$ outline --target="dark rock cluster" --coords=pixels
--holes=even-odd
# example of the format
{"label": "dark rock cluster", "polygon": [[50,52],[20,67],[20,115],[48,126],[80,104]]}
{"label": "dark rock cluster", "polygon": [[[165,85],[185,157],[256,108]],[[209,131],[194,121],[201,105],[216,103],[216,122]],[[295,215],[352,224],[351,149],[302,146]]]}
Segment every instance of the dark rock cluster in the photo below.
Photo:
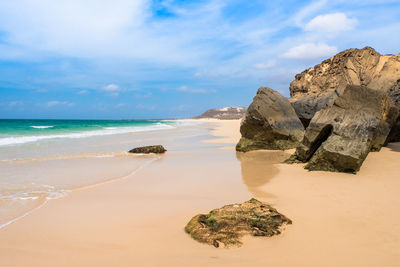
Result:
{"label": "dark rock cluster", "polygon": [[351,85],[346,87],[342,95],[337,98],[331,107],[321,110],[315,114],[308,127],[303,140],[298,146],[293,158],[302,162],[308,162],[305,169],[332,171],[349,172],[353,173],[357,172],[370,151],[379,151],[385,143],[389,133],[399,114],[399,110],[384,91],[373,90],[368,87]]}
{"label": "dark rock cluster", "polygon": [[[296,147],[296,152],[287,162],[306,162],[306,168],[310,170],[318,170],[348,172],[357,172],[370,151],[377,151],[389,142],[400,142],[400,55],[381,55],[369,46],[362,49],[348,49],[323,62],[296,75],[294,80],[290,85],[290,99],[285,98],[269,88],[267,93],[262,94],[266,89],[260,89],[249,108],[241,126],[242,139],[237,146],[238,151],[248,151],[258,149],[284,149]],[[300,120],[305,131],[298,125]],[[270,97],[270,95],[279,95],[280,97]],[[291,102],[290,107],[285,101]]]}

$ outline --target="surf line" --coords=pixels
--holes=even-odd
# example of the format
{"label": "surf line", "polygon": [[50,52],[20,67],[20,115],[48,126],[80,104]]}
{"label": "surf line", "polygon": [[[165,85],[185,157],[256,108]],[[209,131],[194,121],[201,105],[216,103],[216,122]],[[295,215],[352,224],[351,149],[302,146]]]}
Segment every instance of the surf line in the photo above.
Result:
{"label": "surf line", "polygon": [[76,189],[73,191],[83,190],[96,187],[102,185],[125,179],[129,177],[130,176],[135,174],[141,170],[145,167],[158,160],[162,158],[161,157],[157,157],[150,160],[128,174],[117,178],[114,178],[97,183],[90,185],[84,186]]}
{"label": "surf line", "polygon": [[[145,167],[158,160],[162,158],[161,157],[157,157],[157,158],[152,159],[136,169],[127,175],[118,178],[107,180],[106,181],[91,185],[85,186],[74,190],[82,190],[99,186],[105,184],[125,179],[130,176],[135,174],[141,170]],[[29,211],[20,216],[17,217],[1,225],[0,226],[0,230],[9,225],[27,216],[40,209],[44,206],[52,199],[58,199],[56,198],[47,198],[46,196],[46,200],[43,203]],[[65,195],[61,197],[64,197],[68,194]]]}
{"label": "surf line", "polygon": [[1,229],[21,219],[27,216],[37,210],[41,208],[46,204],[47,204],[49,200],[47,197],[46,200],[40,205],[29,211],[24,214],[9,221],[1,225],[0,224],[0,229]]}

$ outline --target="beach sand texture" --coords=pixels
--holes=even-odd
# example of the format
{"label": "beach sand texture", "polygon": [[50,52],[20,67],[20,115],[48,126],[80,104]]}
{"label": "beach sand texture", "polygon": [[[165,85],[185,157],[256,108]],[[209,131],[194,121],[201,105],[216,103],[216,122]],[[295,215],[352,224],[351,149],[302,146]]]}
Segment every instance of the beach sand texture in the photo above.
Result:
{"label": "beach sand texture", "polygon": [[[358,175],[336,173],[308,172],[299,165],[278,164],[291,153],[279,151],[262,151],[237,153],[232,149],[217,149],[221,147],[233,147],[239,136],[239,121],[205,121],[201,124],[196,125],[178,135],[176,130],[157,133],[164,141],[168,152],[163,156],[156,156],[155,160],[133,174],[94,186],[73,190],[64,197],[52,200],[38,210],[0,230],[0,266],[245,266],[398,266],[400,261],[400,180],[399,168],[400,156],[400,143],[391,144],[378,153],[370,153]],[[190,218],[199,213],[207,213],[212,209],[228,204],[244,202],[252,197],[267,202],[294,222],[281,235],[268,238],[245,237],[243,247],[226,249],[201,244],[191,239],[183,230]],[[211,133],[220,136],[212,138]]]}

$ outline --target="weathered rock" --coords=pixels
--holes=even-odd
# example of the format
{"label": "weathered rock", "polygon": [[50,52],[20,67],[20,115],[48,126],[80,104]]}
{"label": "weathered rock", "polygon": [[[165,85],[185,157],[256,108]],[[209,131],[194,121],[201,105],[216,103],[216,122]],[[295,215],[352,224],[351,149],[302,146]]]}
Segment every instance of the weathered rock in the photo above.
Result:
{"label": "weathered rock", "polygon": [[393,91],[391,96],[398,99],[400,98],[400,92],[399,88],[400,80],[400,54],[396,56],[392,55],[381,55],[369,46],[362,49],[349,49],[339,53],[333,57],[324,61],[320,64],[306,70],[300,74],[296,75],[295,79],[290,85],[291,102],[298,116],[306,127],[316,112],[332,105],[338,95],[342,94],[347,85],[361,85],[373,89],[385,91]]}
{"label": "weathered rock", "polygon": [[247,111],[241,125],[240,130],[242,137],[236,147],[236,151],[248,152],[246,151],[261,149],[282,150],[296,147],[303,137],[304,132],[304,128],[287,98],[272,89],[265,87],[260,87],[258,91]]}
{"label": "weathered rock", "polygon": [[342,95],[337,98],[332,106],[326,109],[322,109],[316,113],[306,131],[303,141],[297,148],[293,159],[308,163],[305,167],[310,170],[318,170],[348,172],[357,172],[370,151],[378,151],[384,145],[392,126],[397,118],[399,113],[398,109],[390,98],[387,93],[381,90],[375,90],[362,86],[347,86]]}
{"label": "weathered rock", "polygon": [[293,222],[270,206],[253,198],[250,200],[241,204],[228,205],[221,208],[213,210],[208,215],[202,214],[197,215],[191,219],[184,230],[194,239],[200,242],[218,247],[221,242],[227,247],[234,245],[239,246],[242,244],[240,240],[241,237],[248,234],[255,236],[266,236],[268,237],[279,234],[284,226]]}
{"label": "weathered rock", "polygon": [[332,106],[335,100],[338,95],[338,91],[334,91],[316,95],[314,94],[304,96],[299,99],[292,99],[294,98],[289,99],[297,115],[305,128],[307,128],[312,118],[316,112],[322,109]]}
{"label": "weathered rock", "polygon": [[129,153],[142,153],[147,154],[152,153],[161,154],[166,152],[167,150],[161,145],[151,145],[153,146],[149,146],[139,147],[135,148],[129,151]]}

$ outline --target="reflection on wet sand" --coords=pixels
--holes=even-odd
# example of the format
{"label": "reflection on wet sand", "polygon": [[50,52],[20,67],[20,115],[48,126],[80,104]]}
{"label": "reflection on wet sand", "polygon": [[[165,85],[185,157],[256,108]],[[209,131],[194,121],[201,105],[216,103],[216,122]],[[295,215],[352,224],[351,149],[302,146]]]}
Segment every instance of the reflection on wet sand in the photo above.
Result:
{"label": "reflection on wet sand", "polygon": [[236,155],[237,159],[241,162],[241,167],[242,179],[244,183],[248,188],[249,191],[254,194],[255,197],[272,197],[273,195],[261,190],[260,191],[260,187],[265,184],[273,178],[279,171],[275,165],[281,163],[290,156],[290,153],[283,151],[272,151],[261,150],[257,151],[252,151],[244,153],[242,152],[237,152]]}

